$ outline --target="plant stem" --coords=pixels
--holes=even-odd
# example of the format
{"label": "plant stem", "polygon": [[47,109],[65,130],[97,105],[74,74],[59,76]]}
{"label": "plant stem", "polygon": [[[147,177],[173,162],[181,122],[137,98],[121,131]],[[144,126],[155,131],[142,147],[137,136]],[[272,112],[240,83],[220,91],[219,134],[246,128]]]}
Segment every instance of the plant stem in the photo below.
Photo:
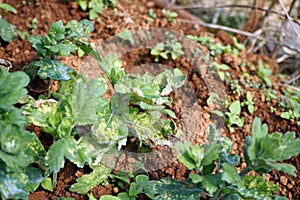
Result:
{"label": "plant stem", "polygon": [[47,84],[48,92],[47,96],[50,97],[51,94],[50,89],[51,85],[50,78],[47,78]]}
{"label": "plant stem", "polygon": [[53,181],[52,184],[53,182],[52,186],[54,190],[56,188],[57,178],[57,173],[53,173]]}
{"label": "plant stem", "polygon": [[242,178],[243,177],[248,174],[251,170],[249,166],[246,167],[246,168],[242,170],[239,174]]}
{"label": "plant stem", "polygon": [[216,194],[215,192],[212,198],[210,199],[215,200],[219,197],[220,191],[221,193],[222,188],[219,188],[216,192]]}

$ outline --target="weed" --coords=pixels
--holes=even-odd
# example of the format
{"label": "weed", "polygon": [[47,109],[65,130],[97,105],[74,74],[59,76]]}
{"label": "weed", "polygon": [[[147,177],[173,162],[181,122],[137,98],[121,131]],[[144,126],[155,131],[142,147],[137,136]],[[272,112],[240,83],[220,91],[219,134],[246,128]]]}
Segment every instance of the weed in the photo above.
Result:
{"label": "weed", "polygon": [[265,68],[262,60],[260,59],[259,58],[258,67],[258,68],[256,72],[259,77],[263,80],[267,87],[271,87],[272,86],[271,79],[270,81],[269,77],[272,73],[272,70],[268,68]]}
{"label": "weed", "polygon": [[244,100],[241,104],[241,106],[247,106],[248,111],[251,115],[254,111],[254,104],[251,93],[249,92],[247,92],[246,95],[246,99],[244,99]]}
{"label": "weed", "polygon": [[165,59],[168,59],[168,55],[171,55],[171,57],[173,60],[177,59],[178,56],[183,55],[184,55],[182,44],[176,39],[174,35],[168,32],[166,33],[167,37],[167,38],[165,42],[158,43],[155,47],[151,49],[150,54],[155,56],[155,62],[157,62],[159,61],[159,57],[161,57]]}
{"label": "weed", "polygon": [[175,12],[168,10],[164,9],[162,12],[168,22],[176,23],[176,18],[178,17],[178,13],[176,12]]}
{"label": "weed", "polygon": [[91,20],[98,19],[99,22],[99,15],[102,14],[103,10],[105,6],[111,6],[115,7],[117,2],[116,0],[75,0],[76,4],[77,2],[78,4],[82,10],[87,11],[88,9],[89,13],[89,19]]}

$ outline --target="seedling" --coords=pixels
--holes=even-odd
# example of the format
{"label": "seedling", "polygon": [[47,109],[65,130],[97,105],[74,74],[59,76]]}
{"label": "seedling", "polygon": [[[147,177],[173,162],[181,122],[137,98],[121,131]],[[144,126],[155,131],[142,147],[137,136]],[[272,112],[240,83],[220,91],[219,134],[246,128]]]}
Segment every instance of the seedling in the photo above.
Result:
{"label": "seedling", "polygon": [[285,119],[287,119],[293,121],[298,118],[300,118],[300,95],[296,92],[289,89],[286,90],[284,98],[283,100],[287,102],[281,106],[283,109],[282,114],[281,112],[281,117]]}
{"label": "seedling", "polygon": [[164,43],[159,43],[154,47],[156,48],[152,48],[150,54],[155,56],[155,62],[157,62],[159,61],[159,57],[161,57],[165,59],[168,59],[168,55],[171,55],[171,58],[174,60],[181,55],[184,55],[182,44],[176,39],[174,35],[166,31],[167,39]]}
{"label": "seedling", "polygon": [[140,174],[142,175],[138,175],[135,177],[133,182],[127,182],[128,185],[129,183],[129,188],[125,191],[127,192],[122,192],[118,194],[118,198],[124,200],[134,200],[136,199],[138,194],[146,194],[149,198],[154,199],[154,195],[152,193],[152,188],[146,185],[149,183],[149,177],[146,175]]}
{"label": "seedling", "polygon": [[222,81],[225,81],[225,79],[228,75],[229,77],[229,74],[223,71],[226,71],[230,69],[228,65],[224,64],[219,64],[215,62],[213,62],[212,66],[213,70],[215,70],[219,76]]}
{"label": "seedling", "polygon": [[251,93],[249,92],[246,93],[246,98],[241,104],[241,106],[247,106],[248,111],[251,115],[254,111],[254,104]]}
{"label": "seedling", "polygon": [[241,118],[240,116],[241,112],[241,106],[240,101],[236,100],[238,101],[236,101],[229,105],[228,110],[229,108],[229,112],[225,112],[225,115],[221,112],[218,110],[214,110],[211,112],[219,116],[224,118],[226,122],[227,127],[228,127],[230,132],[234,132],[234,128],[231,126],[236,125],[239,127],[242,127],[244,124],[244,117]]}
{"label": "seedling", "polygon": [[165,16],[167,21],[169,22],[176,23],[176,19],[178,16],[178,14],[179,13],[175,12],[169,10],[163,9],[165,10],[162,10],[163,15]]}
{"label": "seedling", "polygon": [[35,18],[33,18],[28,26],[28,27],[32,34],[37,28],[38,26],[38,20],[35,16]]}
{"label": "seedling", "polygon": [[156,14],[153,9],[149,9],[149,12],[148,13],[149,17],[154,18],[152,19],[156,18],[157,15]]}
{"label": "seedling", "polygon": [[100,21],[99,16],[100,15],[102,14],[104,7],[109,6],[115,7],[117,2],[116,0],[89,0],[91,1],[85,0],[75,0],[76,4],[77,2],[78,4],[82,10],[87,11],[88,9],[89,13],[89,19],[91,20],[98,19],[98,21]]}
{"label": "seedling", "polygon": [[51,25],[49,33],[45,36],[29,36],[28,38],[29,42],[31,42],[33,47],[35,48],[40,59],[39,61],[35,61],[26,66],[24,70],[33,78],[37,75],[42,79],[61,80],[66,81],[72,78],[68,73],[71,73],[73,70],[68,66],[62,63],[55,58],[55,56],[68,56],[72,53],[79,49],[78,44],[83,43],[82,38],[87,38],[89,33],[93,30],[93,25],[91,21],[85,20],[78,22],[75,20],[71,20],[65,27],[61,21],[57,21]]}
{"label": "seedling", "polygon": [[272,85],[271,81],[269,77],[272,73],[272,70],[268,68],[265,68],[262,60],[260,59],[259,59],[257,72],[256,72],[259,77],[263,80],[267,87],[271,87]]}

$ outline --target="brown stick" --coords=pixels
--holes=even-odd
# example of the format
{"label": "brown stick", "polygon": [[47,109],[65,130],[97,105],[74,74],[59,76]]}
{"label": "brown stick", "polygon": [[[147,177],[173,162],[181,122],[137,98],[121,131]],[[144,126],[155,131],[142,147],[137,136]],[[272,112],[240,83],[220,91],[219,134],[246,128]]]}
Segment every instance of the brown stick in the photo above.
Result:
{"label": "brown stick", "polygon": [[[246,23],[245,24],[243,29],[241,30],[248,32],[254,32],[258,27],[261,21],[262,17],[262,11],[258,9],[253,9],[251,12],[250,16]],[[253,0],[253,2],[252,6],[255,7],[263,7],[264,5],[264,0]],[[237,35],[237,37],[240,42],[245,42],[243,41],[247,38],[243,35]]]}

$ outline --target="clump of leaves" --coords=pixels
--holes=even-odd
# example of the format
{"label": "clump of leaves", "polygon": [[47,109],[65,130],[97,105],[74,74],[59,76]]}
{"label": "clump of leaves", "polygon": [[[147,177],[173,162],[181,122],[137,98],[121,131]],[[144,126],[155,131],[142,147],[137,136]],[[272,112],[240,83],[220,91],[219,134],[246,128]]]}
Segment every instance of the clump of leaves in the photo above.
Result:
{"label": "clump of leaves", "polygon": [[246,95],[246,100],[245,98],[241,104],[241,106],[247,106],[248,111],[251,115],[254,111],[254,104],[251,93],[249,92],[247,92]]}
{"label": "clump of leaves", "polygon": [[196,41],[202,45],[206,46],[209,49],[211,58],[212,57],[216,57],[216,56],[224,53],[227,54],[232,54],[236,56],[239,54],[239,51],[244,49],[245,48],[242,44],[238,43],[235,37],[233,37],[234,42],[235,40],[234,46],[230,45],[229,44],[225,46],[220,43],[216,42],[215,41],[212,37],[213,36],[204,36],[198,37],[200,36],[187,35],[187,38],[191,39]]}
{"label": "clump of leaves", "polygon": [[13,106],[21,99],[26,96],[27,91],[24,87],[28,85],[29,81],[29,77],[23,72],[16,72],[11,74],[0,68],[0,148],[0,194],[2,199],[28,199],[28,192],[33,192],[36,187],[42,180],[42,171],[37,168],[34,168],[30,166],[33,162],[38,163],[43,155],[43,148],[35,135],[25,130],[24,126],[28,123],[27,118],[23,116],[21,110]]}
{"label": "clump of leaves", "polygon": [[63,81],[69,80],[71,77],[67,74],[73,71],[70,67],[62,63],[54,57],[59,56],[68,56],[72,53],[79,49],[78,44],[83,42],[82,38],[87,38],[89,33],[94,30],[92,22],[87,20],[83,20],[79,22],[75,20],[70,21],[65,27],[61,20],[51,24],[49,32],[46,36],[29,36],[28,40],[36,50],[37,54],[40,59],[39,61],[35,61],[31,63],[27,66],[25,66],[25,71],[33,78],[36,74],[42,79],[62,80]]}
{"label": "clump of leaves", "polygon": [[176,38],[172,33],[166,32],[167,38],[165,42],[161,42],[157,44],[154,48],[151,49],[150,54],[155,56],[155,62],[158,62],[160,57],[161,57],[164,59],[168,59],[168,55],[171,55],[171,57],[173,60],[177,59],[180,55],[184,55],[182,44]]}
{"label": "clump of leaves", "polygon": [[104,8],[110,6],[114,7],[116,6],[117,0],[75,0],[76,4],[77,2],[78,4],[82,10],[87,11],[88,9],[89,13],[89,19],[92,20],[99,18],[99,15],[101,15],[103,11]]}
{"label": "clump of leaves", "polygon": [[244,151],[247,166],[239,174],[235,167],[239,161],[239,156],[231,153],[233,142],[228,138],[223,138],[213,125],[208,128],[208,142],[201,146],[197,145],[192,145],[188,142],[180,142],[175,145],[178,152],[178,158],[188,169],[197,171],[197,174],[190,174],[188,179],[184,181],[179,181],[175,179],[166,178],[158,181],[151,181],[147,184],[153,188],[152,194],[156,195],[155,199],[199,199],[201,192],[207,195],[212,199],[270,199],[288,199],[281,196],[277,196],[273,194],[278,188],[274,183],[266,182],[263,177],[257,175],[253,176],[247,175],[250,171],[254,171],[260,174],[269,172],[274,169],[291,175],[296,176],[296,168],[289,164],[280,163],[280,161],[288,159],[300,153],[300,139],[295,139],[295,132],[287,132],[283,134],[276,132],[272,134],[268,134],[268,128],[266,124],[261,124],[260,118],[255,118],[252,125],[252,136],[247,136]]}
{"label": "clump of leaves", "polygon": [[148,176],[143,174],[138,174],[140,175],[136,175],[133,179],[133,181],[126,177],[118,177],[123,179],[121,180],[124,181],[128,186],[128,187],[125,192],[120,192],[117,197],[120,199],[125,200],[135,200],[139,194],[146,194],[150,199],[154,199],[154,195],[152,193],[152,188],[151,188],[148,186],[147,185],[149,181],[149,177]]}
{"label": "clump of leaves", "polygon": [[226,124],[229,129],[230,132],[234,132],[234,128],[231,126],[235,125],[239,127],[243,127],[244,123],[244,117],[240,117],[241,111],[241,104],[239,100],[237,100],[230,104],[228,108],[229,112],[225,112],[225,114],[218,110],[214,110],[211,112],[221,117],[225,118],[225,120]]}
{"label": "clump of leaves", "polygon": [[287,119],[293,121],[298,118],[300,118],[300,95],[296,91],[289,89],[287,89],[284,96],[283,97],[284,99],[282,100],[288,102],[282,105],[281,103],[280,105],[282,108],[281,118]]}
{"label": "clump of leaves", "polygon": [[[2,17],[0,13],[0,37],[3,41],[7,42],[11,42],[17,35],[18,32],[15,26],[11,24],[4,19]],[[5,3],[0,3],[0,12],[2,8],[2,10],[11,12],[16,14],[17,12],[17,10],[10,5]]]}
{"label": "clump of leaves", "polygon": [[215,62],[213,62],[211,67],[212,67],[213,70],[216,71],[216,72],[220,78],[221,81],[225,81],[226,77],[230,76],[229,75],[228,72],[225,71],[228,71],[230,69],[228,65],[224,64],[219,64]]}
{"label": "clump of leaves", "polygon": [[165,17],[168,22],[176,23],[176,18],[178,17],[178,13],[176,12],[164,9],[163,11],[162,9],[162,13]]}
{"label": "clump of leaves", "polygon": [[[64,165],[66,159],[75,164],[80,168],[88,164],[94,171],[76,180],[78,182],[71,186],[70,190],[74,192],[85,193],[92,188],[106,180],[114,164],[107,161],[108,156],[118,157],[120,148],[125,145],[129,136],[136,137],[140,145],[151,142],[151,143],[163,145],[170,145],[163,135],[172,133],[177,130],[172,118],[176,118],[175,114],[168,108],[172,104],[172,100],[168,95],[175,89],[183,85],[186,78],[179,69],[172,70],[167,70],[154,77],[148,73],[143,76],[126,74],[121,62],[115,54],[108,54],[103,60],[97,50],[92,48],[84,43],[79,43],[80,47],[85,52],[90,54],[96,58],[107,77],[113,87],[114,93],[110,100],[103,97],[107,89],[106,82],[104,75],[89,81],[82,75],[70,74],[73,78],[68,81],[61,81],[58,93],[52,93],[55,99],[39,100],[31,102],[22,109],[26,112],[31,123],[42,128],[46,132],[52,135],[54,139],[53,143],[45,153],[44,164],[47,174],[57,174]],[[75,139],[76,134],[80,139]],[[165,115],[170,117],[162,117]]]}

